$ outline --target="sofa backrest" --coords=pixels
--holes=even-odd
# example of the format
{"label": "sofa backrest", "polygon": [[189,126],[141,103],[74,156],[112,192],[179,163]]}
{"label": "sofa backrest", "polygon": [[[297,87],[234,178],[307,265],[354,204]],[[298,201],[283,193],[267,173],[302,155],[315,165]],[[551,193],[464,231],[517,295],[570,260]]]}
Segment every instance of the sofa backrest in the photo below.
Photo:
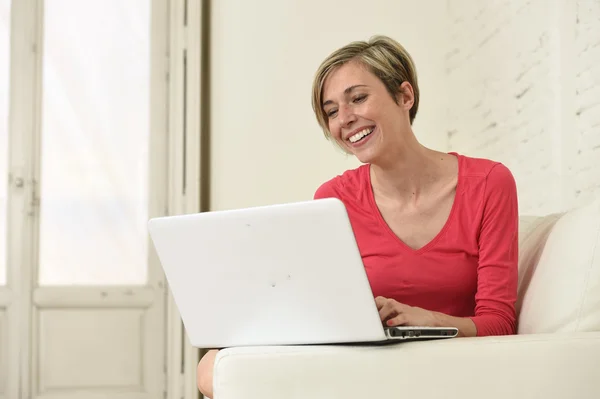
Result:
{"label": "sofa backrest", "polygon": [[600,331],[600,200],[588,205],[559,214],[554,214],[543,217],[521,217],[520,224],[519,294],[517,303],[518,319],[518,334],[587,331]]}

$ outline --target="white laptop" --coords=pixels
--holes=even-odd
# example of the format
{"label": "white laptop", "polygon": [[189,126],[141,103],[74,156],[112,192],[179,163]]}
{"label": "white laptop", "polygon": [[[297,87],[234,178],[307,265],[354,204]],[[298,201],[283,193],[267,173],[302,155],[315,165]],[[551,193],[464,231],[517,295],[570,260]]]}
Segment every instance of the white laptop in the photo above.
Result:
{"label": "white laptop", "polygon": [[219,348],[239,346],[369,343],[386,343],[391,341],[448,338],[456,336],[458,332],[456,328],[402,327],[385,327],[380,319],[344,204],[336,199],[321,199],[311,201],[150,219],[149,232],[192,346],[200,348]]}

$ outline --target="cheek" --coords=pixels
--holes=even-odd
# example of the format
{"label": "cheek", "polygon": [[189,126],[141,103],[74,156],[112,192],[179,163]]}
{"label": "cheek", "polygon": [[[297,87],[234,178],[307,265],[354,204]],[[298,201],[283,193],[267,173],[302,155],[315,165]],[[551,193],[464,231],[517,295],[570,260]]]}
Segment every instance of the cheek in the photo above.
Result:
{"label": "cheek", "polygon": [[339,140],[341,136],[341,130],[339,127],[339,123],[338,123],[334,120],[328,122],[328,127],[331,134],[332,138]]}
{"label": "cheek", "polygon": [[363,119],[371,121],[379,120],[381,115],[381,109],[376,106],[377,105],[372,104],[368,103],[370,104],[366,104],[357,111],[357,114],[361,116]]}

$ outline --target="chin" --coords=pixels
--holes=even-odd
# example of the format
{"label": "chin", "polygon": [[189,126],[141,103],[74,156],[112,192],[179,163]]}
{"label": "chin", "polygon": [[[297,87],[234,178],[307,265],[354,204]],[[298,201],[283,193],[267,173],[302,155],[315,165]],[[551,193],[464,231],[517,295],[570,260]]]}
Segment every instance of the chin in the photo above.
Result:
{"label": "chin", "polygon": [[383,146],[378,136],[378,129],[376,128],[374,132],[370,136],[366,137],[367,141],[362,145],[352,145],[346,142],[344,146],[346,151],[352,154],[362,163],[366,164],[375,163],[378,158],[382,155],[381,153],[385,150],[385,146]]}
{"label": "chin", "polygon": [[354,152],[354,155],[361,163],[368,164],[376,163],[377,157],[378,159],[377,153],[369,149],[365,151],[360,151]]}

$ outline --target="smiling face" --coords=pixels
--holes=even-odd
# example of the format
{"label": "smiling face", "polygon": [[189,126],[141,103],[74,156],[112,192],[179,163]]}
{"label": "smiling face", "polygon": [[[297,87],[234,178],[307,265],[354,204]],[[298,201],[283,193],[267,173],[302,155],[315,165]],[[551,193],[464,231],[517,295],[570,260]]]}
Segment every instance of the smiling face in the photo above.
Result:
{"label": "smiling face", "polygon": [[414,97],[411,86],[406,82],[402,83],[396,102],[381,80],[360,63],[352,60],[333,70],[323,84],[323,109],[331,135],[340,145],[345,150],[353,154],[363,163],[374,163],[384,160],[401,146],[406,132],[410,131],[411,125],[409,113],[414,101]]}

